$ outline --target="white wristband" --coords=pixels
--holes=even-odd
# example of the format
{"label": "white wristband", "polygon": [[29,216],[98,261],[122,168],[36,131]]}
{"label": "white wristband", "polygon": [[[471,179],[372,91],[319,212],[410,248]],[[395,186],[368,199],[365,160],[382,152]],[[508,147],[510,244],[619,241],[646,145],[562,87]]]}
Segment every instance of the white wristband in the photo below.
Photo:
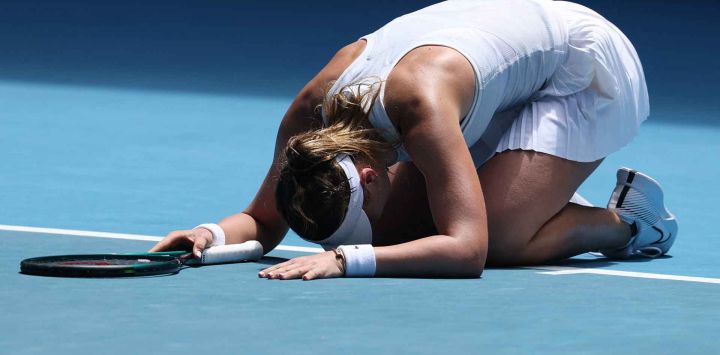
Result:
{"label": "white wristband", "polygon": [[193,230],[197,229],[202,228],[209,230],[212,234],[213,240],[212,246],[225,245],[225,235],[224,230],[217,224],[211,223],[207,223],[196,226]]}
{"label": "white wristband", "polygon": [[353,245],[339,246],[338,248],[342,251],[345,261],[345,276],[350,277],[374,277],[376,270],[376,261],[373,246],[369,244],[364,244],[362,245]]}

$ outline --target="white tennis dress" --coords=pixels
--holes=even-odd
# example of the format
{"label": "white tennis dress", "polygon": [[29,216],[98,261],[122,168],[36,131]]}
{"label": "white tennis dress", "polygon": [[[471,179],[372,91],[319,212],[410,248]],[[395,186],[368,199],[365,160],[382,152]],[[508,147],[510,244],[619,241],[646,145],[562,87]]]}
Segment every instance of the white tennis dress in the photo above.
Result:
{"label": "white tennis dress", "polygon": [[[637,133],[639,125],[649,114],[648,95],[641,64],[631,43],[615,26],[593,11],[575,3],[538,0],[455,0],[440,3],[397,18],[375,32],[363,37],[367,42],[364,52],[342,73],[328,93],[333,95],[346,86],[373,80],[383,82],[400,59],[414,48],[427,45],[438,45],[452,48],[466,57],[473,67],[476,77],[475,99],[469,112],[460,123],[463,134],[477,167],[496,153],[512,149],[538,151],[574,161],[586,162],[598,160],[626,145]],[[389,141],[399,142],[400,136],[387,115],[384,104],[384,85],[375,85],[380,91],[369,114],[370,121]],[[397,151],[399,160],[411,160],[402,146]]]}

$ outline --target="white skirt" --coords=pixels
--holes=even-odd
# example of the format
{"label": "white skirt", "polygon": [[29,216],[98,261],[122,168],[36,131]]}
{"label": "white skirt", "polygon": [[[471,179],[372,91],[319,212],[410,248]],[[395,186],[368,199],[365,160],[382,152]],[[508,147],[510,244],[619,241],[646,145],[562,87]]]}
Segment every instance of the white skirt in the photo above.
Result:
{"label": "white skirt", "polygon": [[619,29],[595,12],[578,4],[556,1],[550,6],[563,20],[568,30],[569,50],[567,59],[552,76],[542,90],[535,94],[530,102],[520,109],[518,115],[500,139],[495,152],[520,149],[540,152],[579,162],[589,162],[604,158],[629,143],[637,133],[640,125],[649,115],[649,103],[647,89],[641,63],[631,43]]}

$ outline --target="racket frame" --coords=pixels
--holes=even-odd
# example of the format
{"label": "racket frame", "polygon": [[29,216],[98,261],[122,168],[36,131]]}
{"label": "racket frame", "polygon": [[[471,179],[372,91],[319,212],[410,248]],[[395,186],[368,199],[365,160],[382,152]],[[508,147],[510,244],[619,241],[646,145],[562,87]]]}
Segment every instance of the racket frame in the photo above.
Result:
{"label": "racket frame", "polygon": [[[21,273],[29,275],[63,277],[103,278],[114,277],[132,277],[166,275],[175,274],[185,265],[181,259],[186,255],[190,255],[185,251],[172,251],[168,252],[135,253],[127,254],[89,254],[45,256],[30,258],[21,261]],[[57,263],[78,261],[76,262],[103,260],[134,260],[140,258],[150,260],[146,262],[130,264],[110,265],[75,264],[59,264]]]}

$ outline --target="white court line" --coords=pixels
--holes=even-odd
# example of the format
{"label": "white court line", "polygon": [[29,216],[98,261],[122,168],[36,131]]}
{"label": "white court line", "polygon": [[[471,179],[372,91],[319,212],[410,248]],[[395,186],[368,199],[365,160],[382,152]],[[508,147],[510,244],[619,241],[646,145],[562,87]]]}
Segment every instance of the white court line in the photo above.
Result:
{"label": "white court line", "polygon": [[[146,241],[159,241],[164,237],[154,236],[105,232],[50,228],[34,227],[7,225],[0,225],[0,231],[6,231],[63,235],[67,235],[85,237],[103,238]],[[325,251],[322,248],[279,245],[274,249],[276,250],[299,252],[314,253]]]}
{"label": "white court line", "polygon": [[[720,284],[720,278],[712,278],[638,272],[591,268],[564,267],[558,266],[544,266],[540,267],[527,267],[527,269],[540,270],[546,271],[538,271],[539,274],[552,275],[589,274],[625,277],[679,281],[703,283]],[[130,234],[75,230],[68,229],[46,228],[21,226],[7,225],[0,225],[0,231],[7,231],[65,235],[88,237],[119,239],[149,241],[160,241],[162,237],[154,236]],[[322,248],[279,245],[274,249],[276,250],[311,253],[323,252]]]}
{"label": "white court line", "polygon": [[0,225],[0,231],[6,231],[23,232],[48,234],[67,235],[87,237],[119,239],[131,240],[152,241],[158,241],[163,238],[161,237],[142,235],[129,234],[88,231],[64,229],[33,227],[8,225]]}
{"label": "white court line", "polygon": [[589,268],[561,267],[554,267],[551,266],[542,268],[553,271],[538,272],[538,273],[548,275],[559,275],[582,274],[590,274],[627,277],[638,278],[655,279],[704,283],[720,284],[720,278],[715,278],[697,277],[666,274],[662,274],[639,272],[635,272],[616,270]]}

